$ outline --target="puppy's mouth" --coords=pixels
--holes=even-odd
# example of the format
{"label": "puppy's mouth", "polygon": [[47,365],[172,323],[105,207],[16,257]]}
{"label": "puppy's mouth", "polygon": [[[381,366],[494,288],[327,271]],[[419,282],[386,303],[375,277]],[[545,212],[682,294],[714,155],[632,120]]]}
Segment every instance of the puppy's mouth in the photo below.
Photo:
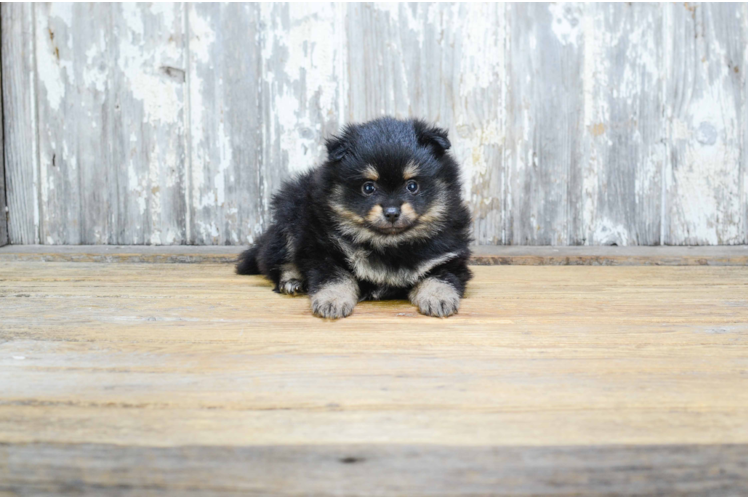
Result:
{"label": "puppy's mouth", "polygon": [[393,235],[403,233],[407,231],[413,227],[413,224],[403,225],[405,226],[400,226],[392,224],[393,225],[372,225],[372,228],[381,233],[389,235]]}
{"label": "puppy's mouth", "polygon": [[410,204],[405,203],[401,205],[401,212],[395,220],[390,220],[384,215],[382,207],[379,205],[373,208],[365,217],[365,221],[370,229],[384,235],[396,235],[404,233],[418,224],[418,215]]}

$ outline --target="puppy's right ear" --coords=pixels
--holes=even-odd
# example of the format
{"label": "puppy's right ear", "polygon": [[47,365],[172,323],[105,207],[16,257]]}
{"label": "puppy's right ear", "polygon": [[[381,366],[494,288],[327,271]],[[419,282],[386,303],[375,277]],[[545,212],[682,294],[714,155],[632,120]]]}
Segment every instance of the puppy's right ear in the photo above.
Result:
{"label": "puppy's right ear", "polygon": [[433,126],[431,126],[420,120],[415,120],[414,124],[415,130],[419,143],[425,146],[431,146],[437,155],[442,155],[446,150],[450,149],[451,144],[448,138],[448,134],[446,130]]}
{"label": "puppy's right ear", "polygon": [[326,145],[328,153],[328,160],[335,162],[342,160],[348,152],[349,146],[345,140],[345,139],[341,137],[334,136],[331,138],[326,140]]}

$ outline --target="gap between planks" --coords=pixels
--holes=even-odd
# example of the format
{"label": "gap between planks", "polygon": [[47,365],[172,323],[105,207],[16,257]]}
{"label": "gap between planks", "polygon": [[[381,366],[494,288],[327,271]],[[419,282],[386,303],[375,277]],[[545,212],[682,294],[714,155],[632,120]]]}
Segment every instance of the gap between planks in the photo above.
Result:
{"label": "gap between planks", "polygon": [[[577,246],[564,247],[544,246],[474,246],[471,265],[672,265],[679,266],[700,265],[723,266],[748,266],[748,245],[722,246]],[[12,245],[0,249],[0,262],[87,262],[110,263],[234,263],[239,253],[246,247],[240,246],[137,246],[77,245],[66,246],[30,245]]]}

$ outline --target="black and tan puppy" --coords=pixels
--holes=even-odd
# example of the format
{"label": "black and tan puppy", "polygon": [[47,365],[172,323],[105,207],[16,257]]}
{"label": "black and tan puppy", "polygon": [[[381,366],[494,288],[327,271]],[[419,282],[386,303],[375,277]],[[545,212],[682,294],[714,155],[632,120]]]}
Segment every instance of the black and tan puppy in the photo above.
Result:
{"label": "black and tan puppy", "polygon": [[364,124],[347,126],[340,136],[327,141],[328,159],[324,164],[285,184],[272,200],[274,222],[254,246],[241,255],[237,268],[238,274],[263,274],[275,283],[277,292],[293,295],[309,292],[314,314],[326,318],[348,317],[358,301],[408,297],[423,314],[442,317],[456,314],[471,273],[467,266],[469,255],[469,212],[462,202],[458,165],[446,151],[451,147],[446,132],[417,120],[382,118]]}

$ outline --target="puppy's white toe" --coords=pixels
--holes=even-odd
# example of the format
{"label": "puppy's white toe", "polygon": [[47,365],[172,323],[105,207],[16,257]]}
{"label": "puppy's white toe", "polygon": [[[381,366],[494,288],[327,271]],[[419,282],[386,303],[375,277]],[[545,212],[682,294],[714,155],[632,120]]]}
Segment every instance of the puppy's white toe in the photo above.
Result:
{"label": "puppy's white toe", "polygon": [[446,317],[457,313],[459,308],[460,300],[459,292],[449,283],[433,278],[427,278],[412,289],[409,295],[410,301],[417,306],[420,312],[425,315],[440,317]]}

